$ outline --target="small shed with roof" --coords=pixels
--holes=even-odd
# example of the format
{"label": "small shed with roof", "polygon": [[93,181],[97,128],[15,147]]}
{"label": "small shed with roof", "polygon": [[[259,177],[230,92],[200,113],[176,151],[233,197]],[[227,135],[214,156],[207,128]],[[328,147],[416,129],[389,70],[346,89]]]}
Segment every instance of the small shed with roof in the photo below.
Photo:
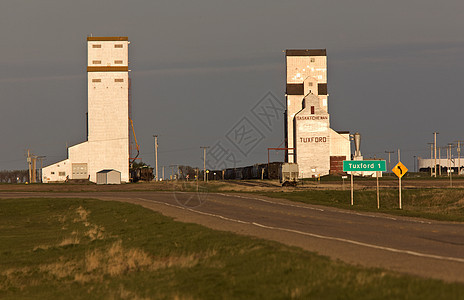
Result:
{"label": "small shed with roof", "polygon": [[96,181],[97,184],[121,184],[121,172],[118,171],[113,169],[107,169],[97,172]]}

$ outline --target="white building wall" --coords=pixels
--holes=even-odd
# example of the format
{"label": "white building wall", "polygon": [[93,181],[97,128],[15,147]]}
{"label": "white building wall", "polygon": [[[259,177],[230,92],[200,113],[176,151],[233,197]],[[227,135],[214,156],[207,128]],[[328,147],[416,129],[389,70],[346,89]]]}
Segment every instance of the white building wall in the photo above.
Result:
{"label": "white building wall", "polygon": [[91,181],[96,181],[96,172],[104,169],[114,169],[121,172],[121,180],[125,182],[129,181],[129,125],[128,117],[129,113],[128,108],[128,72],[88,72],[89,105],[88,112],[88,116],[89,132],[88,141],[92,150],[89,160],[89,172]]}
{"label": "white building wall", "polygon": [[317,96],[311,94],[305,97],[305,108],[295,115],[294,123],[295,129],[296,162],[298,165],[300,178],[305,178],[328,175],[330,170],[330,140],[329,115],[325,109],[319,106],[319,100]]}
{"label": "white building wall", "polygon": [[67,177],[71,178],[71,163],[69,159],[68,159],[61,161],[46,167],[42,168],[42,183],[58,182],[62,182],[66,181]]}
{"label": "white building wall", "polygon": [[[311,91],[312,94],[318,95],[318,83],[327,83],[327,56],[286,56],[287,72],[287,83],[304,83],[304,88],[305,92],[303,96],[307,95]],[[328,111],[328,95],[319,95],[319,99],[321,107]],[[293,113],[299,111],[298,107],[291,109]]]}
{"label": "white building wall", "polygon": [[103,40],[98,40],[94,41],[90,40],[88,42],[88,59],[87,66],[128,66],[128,46],[129,42],[127,40],[115,41],[105,41],[102,39],[112,39],[110,38],[100,38]]}
{"label": "white building wall", "polygon": [[287,56],[287,83],[300,83],[309,76],[315,77],[320,82],[327,82],[327,56],[314,56],[307,55],[303,56]]}
{"label": "white building wall", "polygon": [[345,156],[347,161],[351,159],[351,147],[349,133],[340,134],[335,131],[332,129],[330,129],[330,156]]}

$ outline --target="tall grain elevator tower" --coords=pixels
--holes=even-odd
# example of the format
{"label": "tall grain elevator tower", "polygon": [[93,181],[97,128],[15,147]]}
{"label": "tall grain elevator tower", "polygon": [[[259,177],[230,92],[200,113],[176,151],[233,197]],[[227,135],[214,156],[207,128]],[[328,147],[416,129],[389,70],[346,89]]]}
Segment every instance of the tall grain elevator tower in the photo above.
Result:
{"label": "tall grain elevator tower", "polygon": [[87,66],[88,88],[88,143],[92,145],[93,155],[89,156],[89,162],[91,181],[94,173],[104,169],[114,169],[121,172],[121,181],[129,181],[129,105],[128,49],[128,37],[87,37],[88,59]]}
{"label": "tall grain elevator tower", "polygon": [[305,178],[326,175],[330,173],[337,173],[342,171],[342,161],[351,158],[350,149],[349,132],[336,132],[330,128],[330,117],[328,110],[327,67],[327,60],[326,49],[298,49],[296,50],[286,50],[286,103],[285,138],[287,150],[285,158],[287,162],[298,163],[301,178]]}
{"label": "tall grain elevator tower", "polygon": [[88,98],[87,141],[68,148],[68,159],[43,168],[43,182],[63,181],[67,179],[87,179],[96,183],[96,172],[111,169],[121,172],[121,182],[129,182],[129,99],[128,50],[129,42],[127,37],[87,37],[87,74]]}
{"label": "tall grain elevator tower", "polygon": [[[286,123],[287,124],[285,133],[287,145],[287,148],[295,148],[294,141],[294,126],[293,121],[295,116],[302,108],[302,103],[304,96],[311,93],[317,96],[321,107],[328,112],[327,75],[327,60],[326,49],[299,49],[297,50],[286,50],[286,96],[287,100]],[[286,162],[294,162],[294,158],[295,154],[293,150],[288,150],[286,157]]]}

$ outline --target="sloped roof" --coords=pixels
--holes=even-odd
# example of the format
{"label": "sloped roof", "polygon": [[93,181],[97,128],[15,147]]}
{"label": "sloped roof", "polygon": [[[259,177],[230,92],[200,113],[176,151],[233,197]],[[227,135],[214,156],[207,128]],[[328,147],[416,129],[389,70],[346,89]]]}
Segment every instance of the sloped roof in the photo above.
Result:
{"label": "sloped roof", "polygon": [[118,171],[113,169],[103,169],[105,170],[98,171],[97,174],[102,173],[108,173],[113,171],[115,172],[122,173]]}

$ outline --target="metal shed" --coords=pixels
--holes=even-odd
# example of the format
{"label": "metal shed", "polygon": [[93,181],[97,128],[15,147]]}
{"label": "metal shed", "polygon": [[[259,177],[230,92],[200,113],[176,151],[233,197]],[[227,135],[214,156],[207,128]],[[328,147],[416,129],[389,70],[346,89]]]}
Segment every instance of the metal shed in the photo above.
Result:
{"label": "metal shed", "polygon": [[121,172],[111,169],[106,169],[98,172],[97,171],[96,182],[98,184],[121,184]]}

